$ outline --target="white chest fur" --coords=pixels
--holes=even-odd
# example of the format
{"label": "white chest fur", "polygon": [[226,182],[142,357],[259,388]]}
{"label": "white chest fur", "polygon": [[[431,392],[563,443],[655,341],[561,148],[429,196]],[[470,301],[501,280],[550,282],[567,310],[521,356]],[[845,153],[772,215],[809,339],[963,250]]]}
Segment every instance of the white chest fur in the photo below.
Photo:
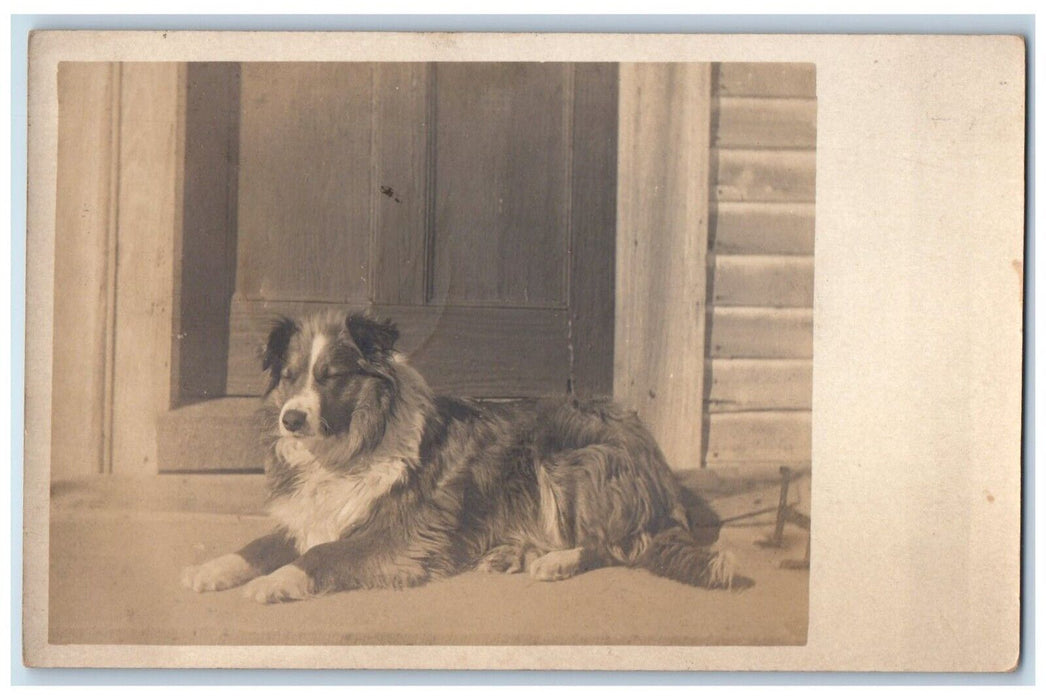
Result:
{"label": "white chest fur", "polygon": [[367,470],[349,475],[328,470],[305,450],[296,448],[292,455],[288,450],[284,456],[291,457],[299,471],[298,488],[292,493],[278,497],[270,503],[269,513],[280,522],[294,539],[300,554],[317,545],[337,540],[347,530],[365,520],[371,513],[376,503],[405,477],[406,467],[401,459],[380,460],[372,463]]}

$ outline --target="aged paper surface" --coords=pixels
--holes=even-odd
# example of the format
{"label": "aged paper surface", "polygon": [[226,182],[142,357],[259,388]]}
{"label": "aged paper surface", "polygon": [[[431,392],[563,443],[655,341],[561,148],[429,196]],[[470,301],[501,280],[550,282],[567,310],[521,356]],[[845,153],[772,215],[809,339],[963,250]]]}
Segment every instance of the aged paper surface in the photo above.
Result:
{"label": "aged paper surface", "polygon": [[[1024,44],[1014,37],[849,36],[451,35],[76,32],[35,34],[31,40],[27,359],[24,632],[27,664],[47,666],[642,669],[1003,671],[1013,668],[1019,655],[1020,460],[1024,186]],[[812,529],[807,643],[796,646],[579,645],[575,646],[196,646],[185,644],[56,644],[48,642],[50,495],[52,408],[62,390],[52,386],[57,149],[57,75],[60,62],[119,61],[439,61],[790,62],[816,65],[816,224],[813,310]]]}

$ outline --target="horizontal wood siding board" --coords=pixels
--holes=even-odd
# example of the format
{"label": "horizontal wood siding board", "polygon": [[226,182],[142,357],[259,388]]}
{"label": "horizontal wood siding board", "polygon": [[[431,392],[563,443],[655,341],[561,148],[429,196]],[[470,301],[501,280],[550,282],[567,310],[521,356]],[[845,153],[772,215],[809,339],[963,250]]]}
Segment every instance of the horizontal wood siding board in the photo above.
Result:
{"label": "horizontal wood siding board", "polygon": [[814,202],[815,193],[815,173],[816,161],[815,152],[811,150],[751,150],[718,148],[713,150],[713,161],[715,165],[715,196],[718,201]]}
{"label": "horizontal wood siding board", "polygon": [[[391,317],[399,325],[402,335],[398,347],[411,356],[413,362],[437,392],[479,397],[510,397],[564,393],[569,373],[567,347],[567,312],[562,310],[507,308],[376,306],[375,313]],[[308,302],[248,302],[240,300],[233,303],[228,391],[229,395],[258,395],[265,387],[258,356],[273,318],[281,314],[295,317],[315,311],[342,307]]]}
{"label": "horizontal wood siding board", "polygon": [[811,413],[807,411],[766,411],[711,414],[709,418],[709,435],[706,456],[707,462],[750,461],[772,461],[779,460],[784,464],[809,460],[811,453]]}
{"label": "horizontal wood siding board", "polygon": [[721,96],[801,97],[814,97],[816,93],[816,69],[814,63],[724,63],[718,64],[716,73],[717,81],[715,88],[717,94]]}
{"label": "horizontal wood siding board", "polygon": [[715,253],[720,254],[763,254],[812,255],[814,251],[814,205],[810,203],[720,202],[714,206],[711,216],[711,231]]}
{"label": "horizontal wood siding board", "polygon": [[712,316],[711,343],[708,354],[714,358],[812,358],[812,309],[778,309],[743,307],[722,307],[715,309]]}
{"label": "horizontal wood siding board", "polygon": [[810,409],[812,401],[812,360],[748,359],[712,359],[711,364],[711,384],[706,406],[709,413],[784,409],[789,410]]}
{"label": "horizontal wood siding board", "polygon": [[814,266],[813,257],[787,256],[755,256],[719,255],[715,257],[714,284],[714,303],[721,306],[806,307],[812,307],[813,301]]}
{"label": "horizontal wood siding board", "polygon": [[721,147],[756,148],[814,148],[816,141],[816,102],[811,99],[775,99],[736,97],[723,97],[716,101],[715,113],[716,125],[713,135],[713,145]]}

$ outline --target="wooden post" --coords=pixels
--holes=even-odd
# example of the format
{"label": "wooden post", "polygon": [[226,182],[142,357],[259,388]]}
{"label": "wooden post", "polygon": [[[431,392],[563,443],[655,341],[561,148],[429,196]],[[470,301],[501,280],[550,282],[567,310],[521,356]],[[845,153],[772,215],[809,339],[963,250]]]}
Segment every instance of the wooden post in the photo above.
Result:
{"label": "wooden post", "polygon": [[53,399],[51,478],[56,479],[100,473],[107,469],[106,431],[109,394],[109,340],[112,320],[108,313],[112,287],[110,251],[115,241],[115,222],[112,212],[113,189],[118,181],[114,151],[118,142],[119,64],[62,62],[58,72],[59,121],[55,247]]}
{"label": "wooden post", "polygon": [[701,467],[706,313],[706,271],[708,238],[711,84],[709,64],[624,64],[620,67],[618,189],[614,394],[619,401],[635,409],[654,434],[674,470]]}
{"label": "wooden post", "polygon": [[171,408],[174,301],[175,246],[182,222],[182,190],[184,150],[185,64],[159,63],[123,63],[121,81],[117,232],[114,355],[112,472],[123,474],[148,474],[157,472],[157,428],[159,417]]}

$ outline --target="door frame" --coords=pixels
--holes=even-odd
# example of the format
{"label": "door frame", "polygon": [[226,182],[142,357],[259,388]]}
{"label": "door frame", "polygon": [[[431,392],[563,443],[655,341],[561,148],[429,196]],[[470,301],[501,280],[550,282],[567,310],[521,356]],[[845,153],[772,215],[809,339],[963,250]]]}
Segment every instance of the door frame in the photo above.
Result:
{"label": "door frame", "polygon": [[[622,64],[614,71],[598,71],[594,64],[577,64],[584,77],[575,81],[577,106],[610,99],[618,103],[618,121],[611,125],[574,119],[575,144],[599,144],[601,148],[575,148],[571,185],[579,198],[590,197],[612,204],[599,219],[572,215],[572,242],[578,263],[570,271],[571,316],[570,320],[571,390],[584,394],[587,387],[613,386],[614,397],[639,410],[665,448],[671,464],[681,468],[700,466],[705,364],[705,255],[708,240],[709,100],[708,64]],[[102,436],[78,435],[73,439],[56,430],[52,442],[52,476],[107,472],[146,474],[157,472],[157,426],[164,413],[187,401],[205,398],[206,388],[189,395],[181,380],[193,366],[194,341],[214,331],[193,327],[197,307],[206,294],[189,295],[185,281],[192,271],[177,264],[185,247],[185,210],[167,203],[180,202],[186,171],[201,164],[186,160],[187,75],[199,77],[200,66],[187,73],[186,64],[101,64],[90,78],[98,94],[113,94],[119,109],[99,109],[87,116],[119,137],[92,145],[101,160],[119,154],[118,185],[94,193],[117,214],[103,235],[134,236],[145,245],[118,247],[115,299],[105,299],[106,310],[115,320],[104,342],[71,360],[56,359],[55,387],[64,387],[82,367],[91,367],[91,377],[100,390],[91,389],[85,399],[99,411],[106,426],[119,425],[126,446],[106,451]],[[578,268],[609,225],[616,229],[616,266],[608,277],[586,281]],[[228,187],[207,210],[228,231],[231,212]],[[59,235],[88,240],[100,237],[97,229],[59,221]],[[137,201],[163,204],[138,221],[118,214]],[[608,191],[586,173],[618,170],[617,186]],[[89,265],[110,266],[109,246],[96,245]],[[131,162],[150,152],[150,173],[131,173]],[[201,162],[229,169],[228,148],[220,162],[212,149]],[[104,444],[96,459],[84,460],[84,441]],[[212,249],[228,248],[228,241],[209,227]],[[105,395],[105,382],[125,387],[125,398]],[[151,119],[126,118],[148,101]],[[612,328],[595,321],[610,309],[615,320]],[[121,294],[120,270],[133,274],[124,284],[133,294]],[[216,142],[235,132],[234,124],[220,127]],[[130,372],[142,378],[136,382],[114,381]],[[126,353],[116,348],[120,341],[133,340]],[[684,110],[675,95],[686,95],[690,107]],[[238,108],[223,111],[228,119],[238,118]],[[194,213],[194,230],[200,230],[200,214]],[[682,274],[686,284],[676,289],[676,276]],[[234,77],[226,74],[220,80],[234,85]],[[217,373],[207,380],[218,386]],[[85,181],[72,186],[91,189]],[[632,295],[614,292],[635,289]]]}

